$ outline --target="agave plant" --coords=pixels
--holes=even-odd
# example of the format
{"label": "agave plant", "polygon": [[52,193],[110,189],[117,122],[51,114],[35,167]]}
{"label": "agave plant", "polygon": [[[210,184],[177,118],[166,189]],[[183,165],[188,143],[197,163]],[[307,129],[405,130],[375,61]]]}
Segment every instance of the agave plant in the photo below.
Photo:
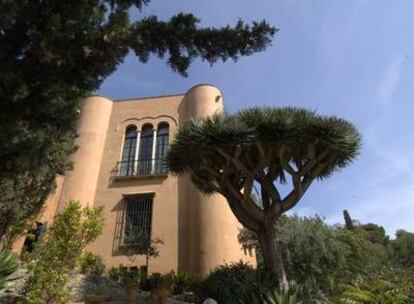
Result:
{"label": "agave plant", "polygon": [[292,288],[285,290],[280,290],[275,288],[262,293],[254,292],[248,294],[245,298],[240,301],[240,304],[302,304],[302,301],[299,300],[296,291]]}
{"label": "agave plant", "polygon": [[7,282],[11,280],[11,276],[17,269],[17,264],[10,253],[8,251],[4,250],[0,252],[0,297],[4,296],[5,290],[5,286]]}
{"label": "agave plant", "polygon": [[409,297],[401,292],[400,290],[393,285],[381,280],[379,280],[369,283],[358,281],[352,285],[348,286],[339,301],[340,304],[408,304],[412,303]]}

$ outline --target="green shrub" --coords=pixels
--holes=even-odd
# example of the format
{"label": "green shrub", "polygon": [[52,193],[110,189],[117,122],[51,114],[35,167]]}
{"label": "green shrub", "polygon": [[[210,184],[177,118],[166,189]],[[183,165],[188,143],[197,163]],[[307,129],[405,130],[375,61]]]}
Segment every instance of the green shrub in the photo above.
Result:
{"label": "green shrub", "polygon": [[[386,245],[387,237],[383,235],[381,227],[372,224],[366,225],[364,229],[357,226],[352,230],[329,226],[319,216],[309,217],[290,216],[282,218],[277,226],[277,240],[281,247],[288,279],[297,282],[303,290],[307,290],[310,292],[300,291],[305,294],[301,299],[306,303],[306,293],[312,296],[325,294],[334,295],[341,291],[341,286],[352,281],[358,274],[365,275],[371,273],[389,262],[389,257]],[[254,233],[244,229],[239,235],[239,240],[244,248],[256,248],[259,265],[261,260],[261,252],[259,243]]]}
{"label": "green shrub", "polygon": [[377,270],[383,266],[389,264],[389,257],[387,249],[385,246],[377,243],[373,243],[360,235],[359,231],[351,231],[343,229],[338,229],[337,234],[340,241],[348,247],[346,258],[348,259],[342,273],[340,271],[339,273],[342,282],[349,281],[353,279],[358,275],[367,275]]}
{"label": "green shrub", "polygon": [[79,264],[81,272],[84,274],[90,269],[91,273],[95,274],[96,275],[101,275],[104,273],[105,269],[105,265],[101,256],[94,254],[90,252],[85,252],[79,260]]}
{"label": "green shrub", "polygon": [[283,220],[278,228],[279,241],[283,249],[283,254],[288,278],[295,281],[299,284],[308,284],[310,279],[317,283],[322,290],[332,290],[335,278],[339,275],[343,275],[347,262],[347,256],[350,252],[350,248],[338,238],[336,229],[329,226],[319,217],[304,217],[292,216]]}
{"label": "green shrub", "polygon": [[159,273],[154,273],[150,275],[150,276],[142,278],[140,282],[140,289],[144,290],[145,291],[149,291],[154,290],[161,287],[165,287],[166,285],[170,285],[169,282],[168,276],[163,276]]}
{"label": "green shrub", "polygon": [[414,233],[411,233],[404,230],[398,230],[396,233],[396,239],[391,241],[391,246],[393,253],[393,260],[397,265],[408,266],[414,266]]}
{"label": "green shrub", "polygon": [[6,250],[2,250],[1,252],[0,250],[0,299],[4,293],[5,289],[5,284],[9,281],[12,274],[17,270],[18,266],[11,254],[11,253]]}
{"label": "green shrub", "polygon": [[369,278],[358,278],[351,285],[347,286],[341,297],[339,301],[340,304],[411,304],[414,299],[403,293],[398,286],[393,285],[389,282],[377,279]]}
{"label": "green shrub", "polygon": [[25,287],[26,302],[29,304],[39,304],[50,303],[59,304],[68,302],[68,293],[65,287],[68,281],[70,272],[75,268],[78,259],[86,245],[96,239],[98,235],[102,232],[103,224],[103,208],[81,208],[79,203],[71,201],[62,213],[58,214],[55,218],[54,223],[46,233],[42,244],[36,248],[32,255],[33,261],[28,264],[29,278]]}
{"label": "green shrub", "polygon": [[249,265],[241,261],[240,262],[218,266],[204,281],[200,282],[197,292],[197,295],[200,300],[207,298],[213,298],[219,303],[228,304],[237,303],[253,290],[257,292],[264,292],[268,290],[276,284],[277,281],[264,272],[253,269],[254,268]]}
{"label": "green shrub", "polygon": [[112,280],[119,283],[120,282],[120,278],[121,274],[120,275],[121,270],[117,267],[112,267],[108,272],[108,277]]}
{"label": "green shrub", "polygon": [[119,282],[125,289],[132,288],[138,287],[139,279],[139,272],[134,270],[125,269],[121,269],[119,273]]}
{"label": "green shrub", "polygon": [[171,271],[170,273],[164,276],[165,284],[169,286],[173,294],[181,294],[185,291],[189,291],[193,287],[194,283],[196,280],[193,276],[188,273],[184,271],[176,271],[178,272]]}

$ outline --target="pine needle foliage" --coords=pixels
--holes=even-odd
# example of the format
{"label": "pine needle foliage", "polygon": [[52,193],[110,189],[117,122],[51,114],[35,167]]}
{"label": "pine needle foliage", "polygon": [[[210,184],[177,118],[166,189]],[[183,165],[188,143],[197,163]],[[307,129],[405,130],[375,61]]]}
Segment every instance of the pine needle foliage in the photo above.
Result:
{"label": "pine needle foliage", "polygon": [[[99,88],[101,84],[122,63],[129,52],[133,52],[141,62],[146,63],[152,54],[166,59],[169,68],[186,77],[188,67],[197,58],[213,63],[219,60],[237,59],[266,49],[270,44],[276,29],[263,20],[247,24],[240,20],[233,26],[228,25],[220,28],[200,27],[200,20],[192,14],[179,13],[167,20],[160,20],[155,16],[145,16],[141,14],[149,4],[150,0],[43,0],[22,0],[0,1],[0,144],[0,219],[0,249],[9,242],[14,224],[26,223],[28,218],[34,217],[41,211],[44,201],[55,186],[55,177],[71,169],[69,157],[76,149],[74,142],[81,100]],[[134,7],[140,11],[137,17],[132,18],[130,13]]]}

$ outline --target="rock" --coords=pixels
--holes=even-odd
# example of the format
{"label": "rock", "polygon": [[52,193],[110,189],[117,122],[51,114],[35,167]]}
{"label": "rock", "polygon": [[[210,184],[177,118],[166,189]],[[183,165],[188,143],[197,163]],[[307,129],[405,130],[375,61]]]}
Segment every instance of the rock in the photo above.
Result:
{"label": "rock", "polygon": [[121,301],[125,300],[126,294],[124,289],[118,284],[107,277],[97,276],[96,275],[86,276],[82,274],[76,274],[72,276],[67,288],[68,288],[72,301],[77,302],[85,301],[85,296],[97,295],[102,296],[105,300],[110,301]]}
{"label": "rock", "polygon": [[209,298],[205,300],[204,299],[203,304],[217,304],[217,303],[214,299],[210,298]]}
{"label": "rock", "polygon": [[8,292],[5,293],[5,294],[0,297],[0,304],[14,304],[18,302],[20,300],[24,299],[22,296],[16,293]]}
{"label": "rock", "polygon": [[27,269],[23,268],[20,268],[13,274],[10,276],[11,281],[8,281],[5,286],[7,292],[13,293],[17,293],[17,294],[21,292],[27,279],[27,275],[28,273]]}
{"label": "rock", "polygon": [[22,290],[27,279],[27,269],[23,268],[19,268],[14,274],[12,274],[10,278],[13,280],[7,282],[5,285],[5,293],[0,299],[0,304],[13,304],[17,303],[19,299],[23,299],[22,294],[21,296]]}

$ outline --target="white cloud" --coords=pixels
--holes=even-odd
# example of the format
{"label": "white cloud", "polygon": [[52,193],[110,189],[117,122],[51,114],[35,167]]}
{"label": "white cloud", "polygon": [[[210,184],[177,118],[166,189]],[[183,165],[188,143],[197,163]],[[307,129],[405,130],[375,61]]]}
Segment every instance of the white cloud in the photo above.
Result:
{"label": "white cloud", "polygon": [[[349,209],[351,216],[363,222],[373,222],[384,226],[390,235],[394,234],[397,229],[405,229],[410,231],[414,231],[414,221],[412,220],[414,212],[414,189],[413,184],[408,185],[393,186],[378,188],[364,198],[360,200]],[[338,217],[330,217],[327,221],[337,221]]]}
{"label": "white cloud", "polygon": [[[403,150],[398,145],[398,139],[393,132],[393,124],[392,117],[396,92],[399,88],[404,60],[404,56],[396,55],[385,67],[379,78],[377,88],[377,98],[369,113],[372,119],[368,120],[368,126],[364,133],[364,146],[362,160],[359,164],[364,171],[363,189],[359,193],[358,197],[348,198],[342,204],[348,208],[352,216],[362,222],[373,222],[384,226],[389,234],[394,234],[397,229],[405,229],[414,231],[414,223],[412,219],[414,214],[414,165],[410,151]],[[341,214],[336,213],[327,216],[328,223],[343,222]]]}
{"label": "white cloud", "polygon": [[379,83],[379,97],[378,99],[379,105],[387,108],[391,104],[392,106],[392,98],[397,88],[399,82],[404,60],[404,56],[400,55],[396,55],[392,60],[385,70],[382,78]]}

